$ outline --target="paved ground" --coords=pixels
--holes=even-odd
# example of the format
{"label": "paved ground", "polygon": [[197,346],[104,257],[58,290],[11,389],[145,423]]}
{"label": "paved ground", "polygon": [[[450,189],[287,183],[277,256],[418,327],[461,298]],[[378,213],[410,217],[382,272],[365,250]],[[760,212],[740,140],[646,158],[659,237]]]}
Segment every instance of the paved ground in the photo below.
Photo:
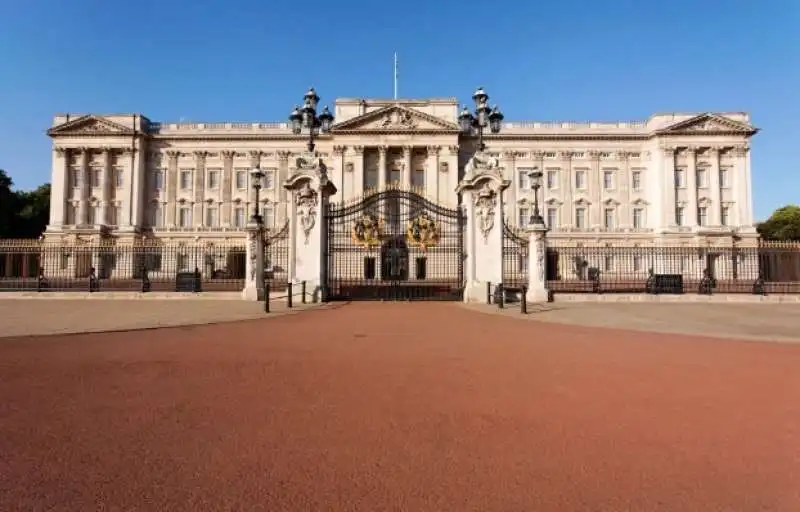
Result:
{"label": "paved ground", "polygon": [[800,345],[729,341],[517,321],[495,315],[480,315],[454,304],[406,303],[362,303],[239,323],[144,331],[3,340],[0,348],[0,510],[329,510],[490,511],[494,510],[703,511],[800,511]]}
{"label": "paved ground", "polygon": [[584,303],[557,302],[544,305],[529,305],[527,315],[520,315],[519,304],[508,304],[504,310],[480,304],[470,304],[465,307],[488,313],[500,314],[519,319],[603,327],[681,334],[698,334],[731,338],[767,341],[800,342],[800,304],[754,303],[747,304],[725,303],[638,303],[610,302]]}
{"label": "paved ground", "polygon": [[[264,318],[263,303],[238,300],[183,300],[165,299],[127,300],[35,299],[0,299],[0,337],[76,333],[175,326]],[[287,310],[284,300],[271,301],[271,316],[316,306],[309,304],[305,306],[296,301],[294,310]]]}

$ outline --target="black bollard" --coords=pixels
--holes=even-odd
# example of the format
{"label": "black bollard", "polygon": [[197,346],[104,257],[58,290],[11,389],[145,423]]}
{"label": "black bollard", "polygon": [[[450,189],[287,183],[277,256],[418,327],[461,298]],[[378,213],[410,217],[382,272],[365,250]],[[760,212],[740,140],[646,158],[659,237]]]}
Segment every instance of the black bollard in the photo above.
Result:
{"label": "black bollard", "polygon": [[527,293],[527,286],[523,285],[521,289],[520,310],[521,314],[527,314],[527,301],[526,297]]}
{"label": "black bollard", "polygon": [[497,300],[499,309],[504,309],[505,301],[505,292],[504,288],[503,283],[499,283],[497,286],[498,294]]}
{"label": "black bollard", "polygon": [[263,287],[264,293],[264,313],[270,313],[270,285],[269,281],[265,278]]}
{"label": "black bollard", "polygon": [[486,299],[486,303],[487,305],[491,305],[492,301],[492,293],[491,282],[487,282]]}
{"label": "black bollard", "polygon": [[301,284],[301,302],[302,304],[306,304],[306,282],[304,279]]}
{"label": "black bollard", "polygon": [[292,309],[293,305],[293,287],[291,282],[287,282],[287,307]]}

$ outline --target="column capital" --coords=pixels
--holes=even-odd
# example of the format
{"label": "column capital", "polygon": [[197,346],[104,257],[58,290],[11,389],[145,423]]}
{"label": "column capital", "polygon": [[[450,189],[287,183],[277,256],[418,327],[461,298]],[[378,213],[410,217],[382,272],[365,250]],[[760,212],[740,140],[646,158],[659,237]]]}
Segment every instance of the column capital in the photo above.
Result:
{"label": "column capital", "polygon": [[120,150],[121,154],[126,156],[129,155],[136,153],[137,149],[132,147],[123,147],[125,148],[120,148]]}
{"label": "column capital", "polygon": [[687,155],[691,155],[696,154],[699,148],[696,146],[692,145],[688,145],[688,146],[683,147],[683,153],[684,151]]}
{"label": "column capital", "polygon": [[749,151],[749,145],[742,145],[738,146],[735,146],[733,149],[735,155],[738,156],[746,156]]}
{"label": "column capital", "polygon": [[229,160],[234,158],[237,151],[228,149],[229,150],[224,150],[220,151],[220,154],[224,159]]}
{"label": "column capital", "polygon": [[338,156],[340,156],[344,154],[347,148],[345,145],[337,145],[333,146],[333,153]]}
{"label": "column capital", "polygon": [[453,155],[457,155],[459,152],[459,146],[457,145],[451,145],[447,147],[448,151],[451,156]]}
{"label": "column capital", "polygon": [[177,150],[167,150],[166,153],[169,159],[173,161],[177,161],[181,153]]}
{"label": "column capital", "polygon": [[441,146],[430,145],[425,148],[429,156],[430,155],[438,155],[441,150]]}
{"label": "column capital", "polygon": [[57,155],[62,156],[66,155],[71,150],[68,148],[63,147],[59,146],[56,146],[58,147],[54,147],[54,151],[55,151]]}
{"label": "column capital", "polygon": [[574,154],[574,151],[570,150],[563,150],[559,151],[559,157],[563,160],[570,160]]}
{"label": "column capital", "polygon": [[377,146],[378,151],[381,156],[385,156],[388,153],[389,147],[385,145],[380,145],[382,146]]}
{"label": "column capital", "polygon": [[596,162],[600,160],[601,151],[591,150],[587,152],[587,156],[593,161]]}
{"label": "column capital", "polygon": [[620,150],[616,152],[616,155],[617,159],[622,160],[626,160],[631,156],[631,152],[626,150]]}
{"label": "column capital", "polygon": [[540,160],[544,158],[545,152],[540,150],[535,150],[530,152],[531,157],[534,159]]}
{"label": "column capital", "polygon": [[[276,152],[278,159],[283,162],[288,161],[291,155],[291,151],[285,150],[280,150]],[[251,158],[254,158],[253,152],[251,152]]]}
{"label": "column capital", "polygon": [[251,150],[247,153],[249,154],[251,167],[255,167],[259,165],[262,152],[259,150]]}
{"label": "column capital", "polygon": [[512,161],[519,156],[518,152],[514,150],[507,150],[502,152],[502,157],[505,159],[512,160]]}
{"label": "column capital", "polygon": [[360,145],[356,145],[358,146],[353,146],[352,148],[356,155],[363,155],[364,151],[364,146]]}
{"label": "column capital", "polygon": [[198,162],[205,162],[206,157],[209,155],[209,152],[204,150],[197,150],[193,152],[193,153]]}
{"label": "column capital", "polygon": [[407,145],[403,145],[402,148],[403,152],[406,157],[410,155],[413,149],[413,146]]}
{"label": "column capital", "polygon": [[677,148],[673,146],[664,146],[661,148],[665,155],[668,156],[673,156],[677,152]]}

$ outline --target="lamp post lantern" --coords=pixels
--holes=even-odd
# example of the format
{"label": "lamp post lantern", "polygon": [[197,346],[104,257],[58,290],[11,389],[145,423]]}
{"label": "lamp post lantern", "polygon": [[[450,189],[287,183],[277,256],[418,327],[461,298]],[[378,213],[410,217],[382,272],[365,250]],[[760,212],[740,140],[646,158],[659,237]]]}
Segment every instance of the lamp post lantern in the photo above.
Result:
{"label": "lamp post lantern", "polygon": [[531,223],[535,225],[540,225],[545,223],[540,213],[539,204],[539,190],[542,185],[543,172],[537,169],[530,172],[529,175],[531,182],[531,186],[534,192],[533,203],[533,213],[531,219]]}
{"label": "lamp post lantern", "polygon": [[263,223],[263,219],[259,212],[260,190],[262,187],[262,181],[265,175],[258,165],[255,168],[251,169],[250,174],[252,186],[255,192],[253,215],[252,214],[251,221],[260,225]]}
{"label": "lamp post lantern", "polygon": [[330,112],[326,105],[318,116],[317,111],[317,106],[320,99],[314,88],[310,88],[304,96],[304,102],[302,107],[295,106],[289,117],[292,126],[293,134],[300,135],[305,128],[308,134],[309,139],[307,145],[308,151],[313,153],[315,146],[314,139],[321,133],[326,133],[330,128],[334,121],[334,117]]}
{"label": "lamp post lantern", "polygon": [[483,141],[484,130],[488,127],[493,135],[500,132],[502,123],[504,116],[497,105],[493,107],[488,107],[489,96],[481,86],[474,93],[472,97],[476,107],[473,115],[465,105],[458,117],[459,124],[463,134],[477,134],[478,140],[478,151],[481,152],[485,150],[485,145]]}

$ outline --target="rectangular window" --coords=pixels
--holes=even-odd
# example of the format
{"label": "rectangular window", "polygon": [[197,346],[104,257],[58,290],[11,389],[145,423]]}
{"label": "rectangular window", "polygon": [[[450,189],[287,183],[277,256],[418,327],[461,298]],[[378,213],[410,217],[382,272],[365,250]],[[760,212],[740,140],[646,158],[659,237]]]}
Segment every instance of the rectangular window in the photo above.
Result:
{"label": "rectangular window", "polygon": [[605,228],[610,229],[615,227],[615,210],[612,208],[606,208],[604,211],[604,224]]}
{"label": "rectangular window", "polygon": [[697,185],[699,188],[703,188],[707,187],[707,172],[705,168],[698,168],[697,171]]}
{"label": "rectangular window", "polygon": [[518,211],[518,226],[523,227],[527,226],[530,217],[530,213],[528,208],[521,207]]}
{"label": "rectangular window", "polygon": [[179,210],[179,227],[191,227],[191,209],[188,207],[181,207]]}
{"label": "rectangular window", "polygon": [[518,169],[518,182],[519,190],[528,190],[531,188],[530,179],[529,175],[530,169]]}
{"label": "rectangular window", "polygon": [[100,187],[102,184],[102,169],[96,168],[91,169],[91,187]]}
{"label": "rectangular window", "polygon": [[395,186],[400,184],[401,178],[401,171],[398,169],[391,169],[389,172],[389,184],[395,185]]}
{"label": "rectangular window", "polygon": [[580,207],[575,210],[575,227],[579,229],[586,229],[586,208]]}
{"label": "rectangular window", "polygon": [[685,214],[684,207],[676,207],[675,211],[676,223],[677,226],[683,226],[685,222]]}
{"label": "rectangular window", "polygon": [[151,227],[162,227],[162,210],[161,205],[157,203],[153,203],[152,205],[150,223]]}
{"label": "rectangular window", "polygon": [[632,172],[632,189],[639,192],[642,188],[642,172],[637,170]]}
{"label": "rectangular window", "polygon": [[205,225],[209,227],[218,227],[218,211],[216,207],[207,207],[206,212]]}
{"label": "rectangular window", "polygon": [[554,207],[548,207],[547,210],[547,227],[551,229],[558,227],[558,209]]}
{"label": "rectangular window", "polygon": [[118,167],[113,169],[113,171],[115,182],[115,186],[118,188],[123,187],[124,181],[124,170]]}
{"label": "rectangular window", "polygon": [[676,169],[675,172],[674,176],[675,180],[675,187],[680,188],[684,188],[685,186],[685,170],[683,169]]}
{"label": "rectangular window", "polygon": [[604,270],[605,272],[609,272],[613,271],[614,267],[614,260],[613,256],[609,255],[605,255],[607,256],[604,256]]}
{"label": "rectangular window", "polygon": [[274,213],[273,207],[270,205],[265,205],[262,211],[264,226],[267,228],[273,228],[275,224]]}
{"label": "rectangular window", "polygon": [[273,190],[275,186],[275,170],[271,169],[264,170],[263,187],[266,190]]}
{"label": "rectangular window", "polygon": [[212,190],[217,190],[219,187],[219,182],[221,171],[218,169],[209,169],[207,177],[207,189]]}
{"label": "rectangular window", "polygon": [[721,225],[724,226],[729,226],[730,224],[730,208],[727,206],[723,206],[721,209]]}
{"label": "rectangular window", "polygon": [[424,169],[416,169],[412,174],[411,185],[416,188],[425,188],[425,174]]}
{"label": "rectangular window", "polygon": [[153,190],[157,191],[161,191],[163,189],[164,181],[164,177],[165,173],[164,170],[155,170],[152,177],[153,179]]}
{"label": "rectangular window", "polygon": [[551,190],[558,188],[558,171],[554,170],[548,170],[546,174],[546,179],[547,189]]}
{"label": "rectangular window", "polygon": [[633,217],[632,219],[634,229],[640,229],[644,228],[644,208],[634,208],[633,211]]}
{"label": "rectangular window", "polygon": [[364,257],[364,279],[370,280],[375,279],[376,275],[376,257]]}
{"label": "rectangular window", "polygon": [[576,170],[575,173],[575,189],[582,190],[586,188],[586,172],[583,170]]}
{"label": "rectangular window", "polygon": [[730,187],[730,171],[726,168],[722,168],[719,172],[720,183],[720,187],[725,188]]}
{"label": "rectangular window", "polygon": [[697,214],[698,218],[698,222],[700,226],[704,226],[708,225],[708,208],[704,206],[700,206],[702,207],[698,207]]}
{"label": "rectangular window", "polygon": [[364,175],[364,190],[373,190],[377,189],[378,185],[378,173],[377,169],[366,169]]}
{"label": "rectangular window", "polygon": [[603,186],[606,191],[614,189],[614,171],[610,170],[604,170],[603,173]]}
{"label": "rectangular window", "polygon": [[234,227],[241,228],[245,227],[245,209],[242,207],[238,207],[234,209],[234,216],[233,223]]}
{"label": "rectangular window", "polygon": [[180,180],[179,186],[181,190],[186,191],[192,189],[192,176],[193,170],[189,169],[182,169],[179,176]]}
{"label": "rectangular window", "polygon": [[66,225],[75,225],[75,220],[77,216],[77,210],[75,204],[68,204],[67,206]]}
{"label": "rectangular window", "polygon": [[236,190],[246,190],[247,186],[247,181],[248,171],[245,169],[236,169],[235,174]]}

